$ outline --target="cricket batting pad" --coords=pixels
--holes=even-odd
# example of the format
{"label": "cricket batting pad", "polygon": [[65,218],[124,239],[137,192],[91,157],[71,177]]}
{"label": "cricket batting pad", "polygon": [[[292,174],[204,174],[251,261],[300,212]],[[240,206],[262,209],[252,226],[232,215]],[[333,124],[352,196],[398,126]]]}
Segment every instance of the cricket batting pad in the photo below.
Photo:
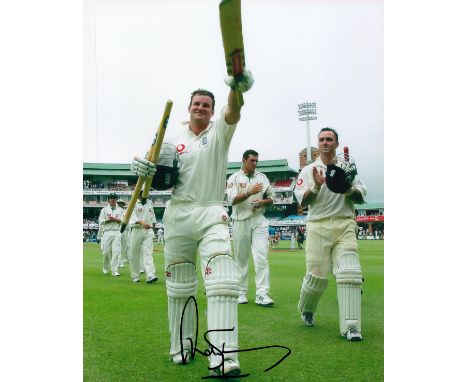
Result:
{"label": "cricket batting pad", "polygon": [[[171,340],[170,345],[170,353],[172,356],[180,353],[183,349],[188,350],[195,346],[195,336],[194,338],[196,319],[196,310],[194,301],[190,300],[187,304],[187,301],[191,296],[196,297],[197,287],[197,278],[195,266],[194,264],[188,262],[170,265],[166,270],[166,284],[168,299],[168,305],[169,327]],[[181,328],[182,314],[183,313],[182,333],[180,332]],[[193,340],[191,345],[189,338]],[[181,350],[181,342],[183,348]]]}
{"label": "cricket batting pad", "polygon": [[238,349],[238,314],[237,316],[239,289],[239,272],[236,264],[230,255],[216,255],[209,260],[205,268],[205,287],[207,299],[208,326],[208,330],[221,330],[209,332],[209,340],[211,344],[219,350],[213,349],[213,353],[210,357],[210,367],[216,367],[221,366],[222,358],[218,352],[223,350],[225,359],[231,359],[237,362],[238,358],[237,353],[228,353],[229,351]]}
{"label": "cricket batting pad", "polygon": [[361,296],[362,274],[358,254],[354,252],[348,252],[342,254],[337,261],[335,273],[337,286],[337,296],[339,308],[340,326],[340,332],[344,336],[349,328],[354,328],[361,332]]}
{"label": "cricket batting pad", "polygon": [[311,273],[307,273],[302,282],[301,291],[300,297],[298,305],[298,310],[302,313],[309,312],[314,313],[316,310],[319,301],[322,295],[328,286],[328,278],[324,277],[320,277],[316,276]]}

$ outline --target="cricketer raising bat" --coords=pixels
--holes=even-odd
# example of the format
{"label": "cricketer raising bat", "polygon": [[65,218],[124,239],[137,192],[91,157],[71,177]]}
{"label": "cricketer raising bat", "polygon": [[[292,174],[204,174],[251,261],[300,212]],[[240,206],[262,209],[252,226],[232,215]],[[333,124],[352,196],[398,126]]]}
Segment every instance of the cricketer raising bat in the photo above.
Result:
{"label": "cricketer raising bat", "polygon": [[[149,151],[145,158],[145,159],[154,163],[158,163],[160,152],[167,126],[173,103],[170,99],[166,103],[162,118],[159,127]],[[120,232],[122,233],[125,229],[129,221],[140,192],[144,186],[142,198],[147,199],[149,195],[150,188],[153,177],[147,177],[139,176],[138,180],[124,216],[121,222]]]}
{"label": "cricketer raising bat", "polygon": [[[241,0],[222,0],[219,6],[221,31],[222,35],[228,76],[233,76],[235,80],[239,80],[242,75],[245,65],[244,45],[242,31],[241,8]],[[237,89],[236,91],[239,107],[244,104],[242,92]]]}

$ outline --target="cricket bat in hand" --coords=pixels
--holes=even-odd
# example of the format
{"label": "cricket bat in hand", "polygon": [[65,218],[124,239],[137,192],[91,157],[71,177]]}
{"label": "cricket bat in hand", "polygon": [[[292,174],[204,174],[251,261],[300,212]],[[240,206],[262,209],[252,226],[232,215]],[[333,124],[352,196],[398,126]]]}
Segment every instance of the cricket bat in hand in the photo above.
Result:
{"label": "cricket bat in hand", "polygon": [[[245,61],[243,37],[242,30],[241,7],[241,0],[222,0],[219,6],[221,31],[222,35],[228,76],[233,76],[235,80],[241,79],[245,65]],[[244,104],[242,92],[235,89],[239,106]]]}
{"label": "cricket bat in hand", "polygon": [[[166,103],[166,104],[160,124],[151,146],[145,159],[154,163],[158,163],[160,152],[167,126],[173,103],[170,99]],[[153,177],[147,177],[139,176],[138,180],[129,203],[125,214],[121,222],[120,233],[124,232],[131,216],[140,192],[143,189],[142,199],[147,199],[148,197]]]}

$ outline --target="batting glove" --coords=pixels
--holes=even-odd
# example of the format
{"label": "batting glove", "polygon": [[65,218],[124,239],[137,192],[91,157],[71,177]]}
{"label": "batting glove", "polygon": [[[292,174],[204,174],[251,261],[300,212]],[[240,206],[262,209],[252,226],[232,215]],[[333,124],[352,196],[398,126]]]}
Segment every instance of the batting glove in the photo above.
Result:
{"label": "batting glove", "polygon": [[154,176],[154,175],[156,171],[155,164],[145,159],[141,158],[135,157],[131,165],[131,172],[132,172],[138,176],[146,177],[147,176]]}
{"label": "batting glove", "polygon": [[252,74],[249,70],[245,69],[244,70],[241,74],[234,76],[230,76],[226,78],[225,77],[225,82],[231,89],[236,90],[237,90],[243,93],[248,91],[252,86],[254,82],[254,80]]}

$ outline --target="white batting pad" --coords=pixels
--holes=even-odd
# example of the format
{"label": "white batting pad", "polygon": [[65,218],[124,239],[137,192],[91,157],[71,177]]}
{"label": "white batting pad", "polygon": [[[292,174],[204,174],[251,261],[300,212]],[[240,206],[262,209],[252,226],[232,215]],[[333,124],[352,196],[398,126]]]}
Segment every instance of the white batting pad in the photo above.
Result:
{"label": "white batting pad", "polygon": [[362,274],[358,254],[354,252],[349,252],[341,255],[338,259],[335,272],[337,287],[337,296],[339,308],[340,326],[340,333],[344,336],[349,328],[354,328],[361,332],[361,296]]}
{"label": "white batting pad", "polygon": [[[224,330],[209,333],[209,339],[212,345],[224,353],[225,359],[231,359],[237,362],[238,358],[237,353],[226,354],[227,351],[238,349],[238,317],[237,313],[238,305],[237,301],[239,294],[239,272],[235,263],[231,256],[227,255],[218,255],[211,258],[208,262],[205,269],[205,287],[207,298],[208,330]],[[210,367],[221,366],[222,359],[220,355],[214,354],[210,356]],[[215,353],[219,354],[217,350],[213,349]]]}
{"label": "white batting pad", "polygon": [[[181,337],[182,339],[183,349],[190,350],[191,344],[188,338],[191,338],[195,347],[194,338],[196,318],[195,317],[195,303],[192,301],[186,302],[191,296],[196,297],[197,287],[197,278],[195,265],[187,262],[170,265],[166,270],[166,284],[168,299],[168,305],[169,327],[171,340],[170,345],[170,354],[175,355],[181,352]],[[180,334],[180,329],[183,311],[184,311],[182,327],[182,337]]]}
{"label": "white batting pad", "polygon": [[308,312],[314,313],[316,310],[319,301],[322,295],[328,286],[328,278],[324,277],[320,277],[316,276],[311,273],[307,273],[302,282],[300,298],[298,304],[298,308],[301,313]]}

